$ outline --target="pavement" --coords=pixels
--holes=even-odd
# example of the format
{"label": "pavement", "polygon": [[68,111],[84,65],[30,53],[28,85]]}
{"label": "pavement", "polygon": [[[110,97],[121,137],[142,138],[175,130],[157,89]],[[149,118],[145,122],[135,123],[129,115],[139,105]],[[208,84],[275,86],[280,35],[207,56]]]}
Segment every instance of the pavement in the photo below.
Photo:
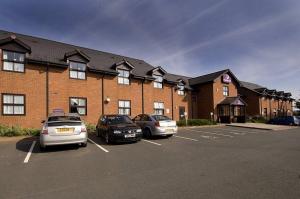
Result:
{"label": "pavement", "polygon": [[225,125],[228,126],[236,127],[249,128],[255,129],[270,130],[276,130],[274,131],[281,130],[286,130],[295,128],[299,128],[294,126],[280,125],[269,124],[259,123],[232,123],[230,124]]}
{"label": "pavement", "polygon": [[45,152],[40,151],[37,137],[28,137],[17,140],[11,140],[0,143],[0,198],[10,199],[27,198],[57,198],[70,198],[141,199],[181,199],[185,198],[192,199],[204,198],[209,199],[300,199],[300,128],[275,131],[222,126],[221,127],[180,129],[177,135],[170,138],[161,138],[145,139],[137,143],[127,144],[106,145],[101,138],[91,135],[87,148],[82,148],[75,145],[57,146],[51,147]]}

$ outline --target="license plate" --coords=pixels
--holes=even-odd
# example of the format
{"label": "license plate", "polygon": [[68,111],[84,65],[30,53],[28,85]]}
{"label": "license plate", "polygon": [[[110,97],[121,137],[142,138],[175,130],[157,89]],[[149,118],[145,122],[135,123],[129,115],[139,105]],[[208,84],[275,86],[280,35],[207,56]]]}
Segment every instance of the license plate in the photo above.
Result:
{"label": "license plate", "polygon": [[73,133],[74,132],[74,128],[58,128],[55,130],[59,133]]}
{"label": "license plate", "polygon": [[134,134],[127,134],[126,133],[125,138],[131,138],[137,136]]}
{"label": "license plate", "polygon": [[173,132],[173,129],[167,129],[164,131],[169,132]]}

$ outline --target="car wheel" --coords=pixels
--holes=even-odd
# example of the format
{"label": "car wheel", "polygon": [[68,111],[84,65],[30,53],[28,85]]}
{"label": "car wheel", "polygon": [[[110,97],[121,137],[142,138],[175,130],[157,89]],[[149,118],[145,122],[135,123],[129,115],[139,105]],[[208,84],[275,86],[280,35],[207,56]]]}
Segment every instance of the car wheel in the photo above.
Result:
{"label": "car wheel", "polygon": [[146,138],[150,138],[152,134],[151,135],[151,130],[148,128],[145,129],[145,134]]}
{"label": "car wheel", "polygon": [[173,134],[172,134],[166,136],[169,138],[173,136]]}
{"label": "car wheel", "polygon": [[106,144],[110,144],[109,136],[107,132],[105,135],[105,140]]}
{"label": "car wheel", "polygon": [[99,137],[100,137],[99,129],[96,129],[96,136]]}
{"label": "car wheel", "polygon": [[86,143],[81,143],[81,147],[87,147],[87,143],[85,142]]}
{"label": "car wheel", "polygon": [[40,145],[39,149],[40,147],[40,151],[46,151],[46,146],[44,146]]}

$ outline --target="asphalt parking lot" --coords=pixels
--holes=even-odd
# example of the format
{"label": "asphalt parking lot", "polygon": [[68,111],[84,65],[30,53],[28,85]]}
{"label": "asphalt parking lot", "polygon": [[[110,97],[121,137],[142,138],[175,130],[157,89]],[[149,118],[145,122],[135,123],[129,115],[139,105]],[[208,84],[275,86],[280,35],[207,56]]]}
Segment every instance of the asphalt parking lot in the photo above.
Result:
{"label": "asphalt parking lot", "polygon": [[247,198],[264,199],[268,198],[277,199],[300,198],[300,128],[281,131],[266,131],[224,126],[224,127],[180,129],[177,135],[170,138],[155,138],[130,144],[107,145],[99,138],[91,135],[87,148],[82,148],[72,145],[51,147],[45,152],[40,151],[36,138],[25,138],[20,140],[0,142],[0,198],[102,198],[109,199],[114,198],[131,199],[136,198],[140,199],[149,198],[153,199],[170,198],[174,199],[193,198],[243,199]]}

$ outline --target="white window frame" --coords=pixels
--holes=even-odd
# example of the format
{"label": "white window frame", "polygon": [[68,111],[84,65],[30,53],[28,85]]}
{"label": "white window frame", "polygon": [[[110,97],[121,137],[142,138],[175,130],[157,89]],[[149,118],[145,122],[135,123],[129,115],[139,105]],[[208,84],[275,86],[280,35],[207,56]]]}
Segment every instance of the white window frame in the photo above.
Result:
{"label": "white window frame", "polygon": [[[15,94],[6,93],[2,94],[2,115],[20,116],[25,115],[26,113],[26,108],[25,95],[21,94]],[[6,111],[10,110],[13,112],[8,112]],[[11,101],[8,99],[11,98]],[[20,101],[20,98],[21,99],[23,100]],[[18,100],[19,97],[19,101]],[[21,109],[21,113],[20,111]]]}
{"label": "white window frame", "polygon": [[[225,86],[224,84],[223,89],[223,96],[229,96],[229,86]],[[225,90],[225,88],[226,88],[226,89]]]}
{"label": "white window frame", "polygon": [[157,115],[164,115],[164,102],[154,102],[154,114]]}
{"label": "white window frame", "polygon": [[[86,68],[87,68],[86,64],[81,62],[69,61],[69,68],[70,72],[69,77],[72,79],[77,79],[86,80]],[[82,69],[78,66],[80,65],[84,67],[84,69]]]}
{"label": "white window frame", "polygon": [[184,96],[185,94],[185,88],[183,84],[181,83],[179,83],[178,86],[178,92],[177,90],[178,95]]}
{"label": "white window frame", "polygon": [[[72,108],[72,107],[76,107],[77,109],[77,113],[80,115],[87,115],[87,98],[81,97],[70,97],[69,99],[70,113]],[[71,104],[75,101],[77,105],[75,105]],[[83,112],[81,111],[84,110]]]}
{"label": "white window frame", "polygon": [[[2,67],[3,71],[7,71],[23,73],[25,72],[25,54],[23,53],[12,51],[3,50],[2,55],[3,62],[3,66]],[[13,57],[13,59],[9,59],[8,56],[9,53],[11,53]],[[18,55],[20,56],[20,60],[18,60],[16,59],[16,55]],[[9,66],[11,67],[8,67]]]}
{"label": "white window frame", "polygon": [[118,113],[122,115],[129,115],[130,117],[131,113],[131,101],[129,100],[118,100]]}
{"label": "white window frame", "polygon": [[130,77],[130,72],[129,70],[121,69],[117,69],[118,74],[119,72],[118,77],[118,84],[128,85],[130,84],[129,75]]}
{"label": "white window frame", "polygon": [[155,77],[154,84],[154,88],[157,88],[162,89],[163,87],[163,76],[159,75],[153,75],[154,79]]}

